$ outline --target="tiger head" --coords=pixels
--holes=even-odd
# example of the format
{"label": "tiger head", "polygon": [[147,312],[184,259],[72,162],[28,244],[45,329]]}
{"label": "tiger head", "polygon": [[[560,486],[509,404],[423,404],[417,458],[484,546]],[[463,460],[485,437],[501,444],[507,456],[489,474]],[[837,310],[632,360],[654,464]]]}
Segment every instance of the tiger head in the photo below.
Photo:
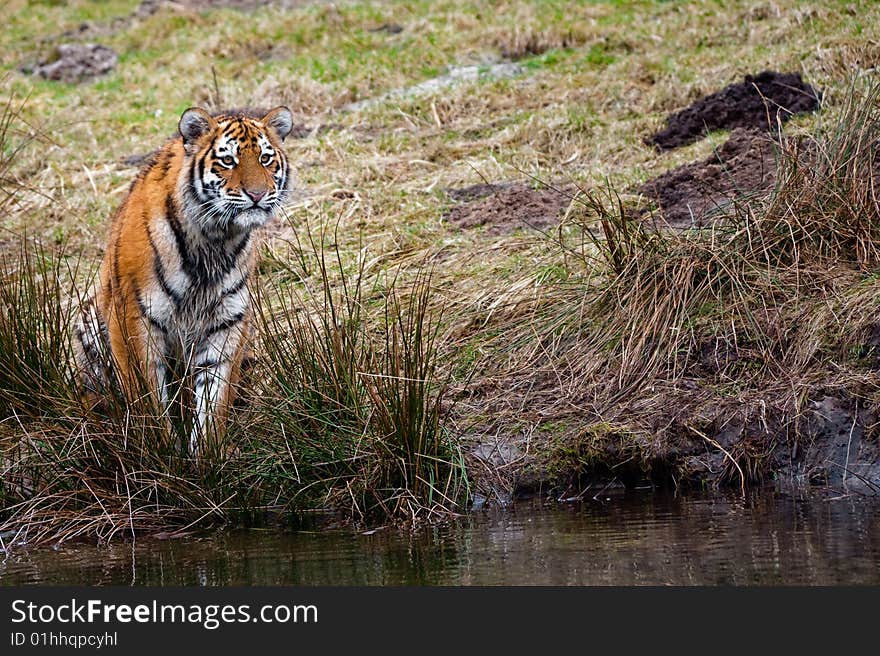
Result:
{"label": "tiger head", "polygon": [[212,233],[238,232],[259,227],[268,221],[285,200],[290,183],[287,159],[280,144],[292,129],[293,120],[289,108],[280,106],[262,115],[245,112],[232,112],[213,115],[201,108],[189,108],[180,117],[179,128],[187,158],[182,173],[182,185],[202,229]]}

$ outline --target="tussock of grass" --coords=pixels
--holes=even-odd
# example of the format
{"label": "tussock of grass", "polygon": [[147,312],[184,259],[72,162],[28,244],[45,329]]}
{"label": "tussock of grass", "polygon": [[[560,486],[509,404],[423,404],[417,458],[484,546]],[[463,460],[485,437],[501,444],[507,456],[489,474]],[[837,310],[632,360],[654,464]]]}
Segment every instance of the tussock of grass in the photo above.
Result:
{"label": "tussock of grass", "polygon": [[6,417],[18,411],[30,418],[39,417],[53,408],[70,402],[73,394],[69,327],[71,323],[71,305],[68,299],[72,283],[71,272],[65,270],[64,259],[38,243],[22,240],[15,257],[5,257],[0,264],[0,412]]}
{"label": "tussock of grass", "polygon": [[[388,516],[417,516],[456,509],[463,497],[465,481],[459,455],[447,429],[441,423],[446,392],[439,363],[438,338],[442,318],[430,309],[431,275],[421,272],[401,293],[395,280],[385,281],[367,274],[365,258],[360,257],[352,274],[338,289],[331,287],[326,257],[309,233],[312,261],[321,273],[321,286],[305,295],[295,286],[270,290],[277,311],[261,313],[261,334],[266,354],[264,379],[270,380],[269,398],[281,391],[281,397],[266,405],[272,429],[302,453],[287,465],[301,469],[321,461],[322,477],[335,481],[321,492],[334,497],[358,517],[367,517],[378,509]],[[345,268],[337,250],[336,266]]]}

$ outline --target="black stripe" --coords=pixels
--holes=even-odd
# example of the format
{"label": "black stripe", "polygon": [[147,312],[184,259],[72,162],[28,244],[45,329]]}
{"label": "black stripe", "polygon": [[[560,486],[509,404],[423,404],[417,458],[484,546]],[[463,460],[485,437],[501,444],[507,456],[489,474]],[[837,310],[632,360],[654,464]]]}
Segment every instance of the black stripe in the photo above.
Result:
{"label": "black stripe", "polygon": [[99,320],[99,328],[101,332],[101,337],[105,346],[109,347],[111,342],[110,338],[109,329],[105,321],[103,320]]}
{"label": "black stripe", "polygon": [[172,301],[176,307],[180,305],[182,301],[182,296],[173,290],[170,286],[165,276],[165,271],[158,254],[154,258],[154,272],[156,275],[162,290]]}
{"label": "black stripe", "polygon": [[[204,192],[204,182],[205,164],[213,149],[209,148],[191,158],[191,162],[189,172],[189,185],[193,193],[199,201],[207,200],[207,196],[199,191],[200,186]],[[195,185],[197,176],[199,185]]]}
{"label": "black stripe", "polygon": [[164,293],[170,298],[177,308],[182,301],[181,295],[170,287],[165,273],[165,269],[159,252],[152,237],[150,230],[147,230],[149,244],[153,251],[154,255],[153,260],[154,272]]}
{"label": "black stripe", "polygon": [[164,177],[170,169],[175,154],[169,149],[166,150],[162,151],[161,155],[151,167],[155,169],[160,177]]}
{"label": "black stripe", "polygon": [[174,236],[179,256],[184,270],[191,273],[195,266],[178,215],[176,203],[172,195],[169,194],[166,198],[165,211],[165,217],[171,228]]}
{"label": "black stripe", "polygon": [[222,296],[226,297],[235,294],[245,287],[248,281],[247,276],[243,276],[236,284],[229,288],[225,288],[222,292]]}
{"label": "black stripe", "polygon": [[93,339],[89,338],[88,342],[86,341],[83,330],[79,327],[77,327],[75,333],[86,355],[91,358],[97,357],[99,353],[98,349]]}
{"label": "black stripe", "polygon": [[244,317],[244,312],[240,312],[217,324],[215,324],[206,331],[204,338],[208,338],[217,333],[228,329],[238,324]]}
{"label": "black stripe", "polygon": [[247,233],[241,240],[233,249],[230,255],[231,262],[227,270],[236,262],[239,256],[249,243],[251,233]]}
{"label": "black stripe", "polygon": [[231,251],[227,250],[229,246],[229,240],[222,241],[218,238],[213,238],[208,232],[202,231],[208,242],[196,252],[195,256],[187,269],[188,274],[197,286],[205,287],[215,285],[225,278],[236,264],[239,258],[250,242],[250,233],[244,235]]}
{"label": "black stripe", "polygon": [[217,367],[222,364],[226,363],[230,360],[227,358],[205,360],[204,362],[194,364],[194,367],[198,370],[195,374],[197,378],[200,376],[206,376],[209,370]]}
{"label": "black stripe", "polygon": [[[211,150],[207,150],[195,159],[193,166],[193,177],[191,182],[194,190],[198,189],[195,183],[195,181],[196,168],[198,172],[198,180],[200,184],[199,186],[203,188],[204,184],[205,162]],[[197,193],[199,200],[203,199],[202,195]]]}
{"label": "black stripe", "polygon": [[118,292],[118,282],[120,266],[120,240],[117,234],[113,247],[113,264],[110,276],[110,281],[111,293],[114,297]]}
{"label": "black stripe", "polygon": [[196,170],[198,162],[197,158],[192,158],[189,163],[188,174],[188,186],[193,196],[200,201],[201,197],[195,184]]}

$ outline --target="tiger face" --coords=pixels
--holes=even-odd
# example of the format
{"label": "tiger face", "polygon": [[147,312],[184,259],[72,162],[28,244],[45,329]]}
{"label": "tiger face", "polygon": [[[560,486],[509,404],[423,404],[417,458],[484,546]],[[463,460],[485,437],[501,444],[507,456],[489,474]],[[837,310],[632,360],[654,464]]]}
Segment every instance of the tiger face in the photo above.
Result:
{"label": "tiger face", "polygon": [[182,184],[193,206],[191,215],[196,217],[202,229],[209,234],[227,234],[250,230],[266,223],[285,200],[290,182],[287,159],[280,144],[292,129],[292,114],[286,107],[277,107],[259,119],[244,115],[212,115],[200,108],[187,109],[181,116],[179,127],[187,157],[182,178]]}

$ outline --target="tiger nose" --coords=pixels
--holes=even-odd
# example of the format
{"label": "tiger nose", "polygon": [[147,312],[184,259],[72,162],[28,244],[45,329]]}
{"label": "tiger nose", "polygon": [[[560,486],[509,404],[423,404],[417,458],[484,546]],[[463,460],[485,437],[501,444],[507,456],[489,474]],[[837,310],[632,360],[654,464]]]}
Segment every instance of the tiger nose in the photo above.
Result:
{"label": "tiger nose", "polygon": [[254,191],[243,189],[244,193],[255,203],[259,202],[266,194],[266,191]]}

